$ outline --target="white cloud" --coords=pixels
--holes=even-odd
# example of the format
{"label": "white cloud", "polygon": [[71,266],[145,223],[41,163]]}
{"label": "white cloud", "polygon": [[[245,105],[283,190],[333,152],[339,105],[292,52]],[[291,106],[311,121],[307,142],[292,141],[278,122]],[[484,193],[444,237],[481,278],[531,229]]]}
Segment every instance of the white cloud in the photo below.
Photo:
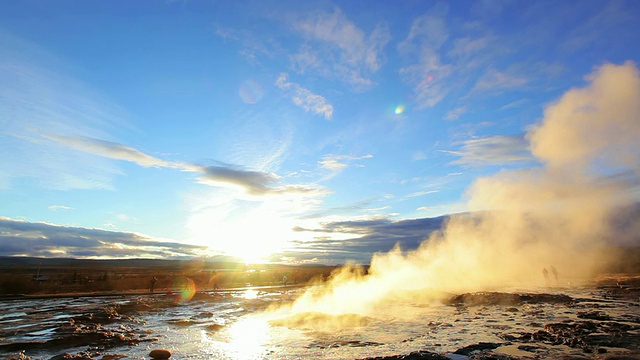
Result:
{"label": "white cloud", "polygon": [[500,110],[507,110],[515,108],[521,107],[529,102],[529,100],[527,99],[520,99],[511,102],[501,107],[500,106]]}
{"label": "white cloud", "polygon": [[414,161],[419,161],[424,160],[428,158],[425,152],[420,151],[413,154],[412,159]]}
{"label": "white cloud", "polygon": [[[322,168],[336,172],[338,172],[348,167],[349,165],[348,163],[359,160],[373,158],[373,155],[369,154],[362,156],[340,155],[330,154],[324,156],[322,160],[319,163]],[[360,164],[356,164],[353,166],[357,166]]]}
{"label": "white cloud", "polygon": [[475,38],[466,37],[462,38],[459,38],[453,41],[453,48],[448,53],[448,55],[454,57],[458,57],[466,60],[476,53],[485,49],[489,45],[490,39],[486,37],[480,38]]}
{"label": "white cloud", "polygon": [[416,192],[406,195],[406,198],[410,198],[421,197],[430,194],[440,192],[437,190],[430,190],[426,191],[422,191]]}
{"label": "white cloud", "polygon": [[53,211],[66,210],[73,210],[73,208],[68,206],[60,205],[52,205],[47,208]]}
{"label": "white cloud", "polygon": [[302,36],[305,40],[298,53],[291,56],[292,66],[298,71],[304,72],[309,69],[319,71],[321,75],[338,79],[349,84],[356,90],[363,90],[368,88],[373,84],[369,78],[371,74],[377,72],[384,62],[383,48],[391,39],[388,28],[382,24],[378,24],[368,35],[345,16],[337,7],[332,13],[314,13],[304,18],[299,18],[293,22],[292,27],[296,34]]}
{"label": "white cloud", "polygon": [[333,115],[333,106],[323,97],[312,92],[296,83],[290,82],[288,80],[288,75],[285,73],[281,73],[276,80],[275,85],[286,92],[297,106],[302,107],[307,112],[311,111],[317,114],[324,116],[326,120],[331,120]]}
{"label": "white cloud", "polygon": [[507,89],[518,88],[525,85],[530,81],[526,78],[517,74],[515,70],[500,71],[493,68],[490,68],[479,78],[471,92],[472,93],[477,93],[491,91],[497,91]]}
{"label": "white cloud", "polygon": [[447,79],[454,69],[452,65],[443,63],[439,51],[449,36],[444,19],[443,14],[435,13],[429,13],[415,19],[412,24],[411,29],[406,39],[398,45],[398,49],[403,56],[411,62],[407,66],[401,67],[400,72],[406,82],[413,86],[418,108],[430,107],[440,102],[448,93],[450,89]]}
{"label": "white cloud", "polygon": [[467,112],[467,107],[466,105],[464,106],[456,107],[450,111],[445,115],[445,119],[450,120],[455,120],[459,119],[459,117]]}
{"label": "white cloud", "polygon": [[334,171],[339,171],[347,167],[348,165],[339,161],[339,159],[329,156],[324,157],[319,163],[322,168]]}
{"label": "white cloud", "polygon": [[460,150],[445,152],[460,157],[450,163],[455,164],[473,167],[491,165],[501,165],[509,163],[524,162],[529,162],[534,161],[528,147],[528,143],[523,136],[489,136],[465,141]]}
{"label": "white cloud", "polygon": [[130,161],[144,167],[175,167],[171,163],[164,161],[141,152],[134,148],[113,142],[92,138],[76,136],[65,136],[46,133],[41,133],[44,137],[78,150],[112,159]]}
{"label": "white cloud", "polygon": [[198,183],[215,186],[229,186],[241,189],[250,195],[257,196],[279,194],[321,193],[325,190],[310,185],[295,185],[281,184],[277,175],[269,172],[246,170],[227,165],[223,166],[204,166],[180,162],[169,162],[146,154],[134,148],[113,142],[90,138],[64,136],[48,134],[41,134],[46,138],[60,143],[80,151],[103,157],[131,162],[144,167],[158,167],[171,168],[199,174]]}

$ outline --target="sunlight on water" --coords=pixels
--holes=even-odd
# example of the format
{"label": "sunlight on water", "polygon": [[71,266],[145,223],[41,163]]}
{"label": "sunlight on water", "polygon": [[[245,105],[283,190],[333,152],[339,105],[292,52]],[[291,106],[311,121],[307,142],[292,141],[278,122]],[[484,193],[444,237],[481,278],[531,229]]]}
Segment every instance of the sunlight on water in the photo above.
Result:
{"label": "sunlight on water", "polygon": [[258,296],[258,291],[256,290],[249,289],[244,292],[242,297],[245,299],[256,299]]}
{"label": "sunlight on water", "polygon": [[255,316],[248,316],[240,319],[229,328],[228,333],[229,337],[228,348],[228,352],[234,354],[236,359],[254,359],[259,358],[265,353],[267,343],[269,340],[270,327],[265,319]]}
{"label": "sunlight on water", "polygon": [[[463,347],[480,343],[506,344],[504,334],[518,339],[521,334],[531,334],[541,331],[546,324],[577,324],[583,322],[582,317],[594,308],[610,319],[636,320],[637,306],[629,302],[606,300],[607,307],[601,307],[601,293],[594,288],[528,289],[542,295],[539,302],[518,302],[508,305],[493,301],[495,294],[471,299],[484,299],[489,302],[463,306],[457,303],[444,303],[417,292],[389,299],[370,308],[367,316],[355,313],[335,314],[320,312],[313,308],[297,309],[291,307],[289,294],[252,289],[235,292],[230,296],[218,295],[176,304],[173,297],[154,296],[147,299],[140,298],[124,301],[120,298],[83,299],[85,306],[76,307],[73,299],[54,301],[48,299],[17,300],[11,308],[0,308],[0,327],[13,334],[0,341],[0,356],[17,353],[12,349],[20,342],[32,360],[49,360],[51,351],[78,352],[78,331],[89,331],[91,344],[107,346],[103,355],[125,354],[131,359],[147,359],[150,349],[169,349],[176,359],[208,360],[213,359],[350,359],[408,354],[419,349],[451,355]],[[582,353],[582,349],[553,346],[537,342],[537,351],[544,351],[542,358],[559,358],[553,355]],[[521,344],[505,345],[494,351],[504,354],[526,355],[531,352],[518,348]],[[576,300],[566,303],[541,300],[555,293],[567,294]],[[523,291],[510,288],[501,298],[512,298]],[[116,302],[122,304],[117,314],[103,309],[113,307]],[[594,323],[600,331],[613,325],[610,320],[605,324]],[[72,315],[73,322],[58,315]],[[597,336],[614,336],[606,331]],[[143,341],[151,337],[155,339],[151,342]],[[16,315],[21,320],[13,322]]]}

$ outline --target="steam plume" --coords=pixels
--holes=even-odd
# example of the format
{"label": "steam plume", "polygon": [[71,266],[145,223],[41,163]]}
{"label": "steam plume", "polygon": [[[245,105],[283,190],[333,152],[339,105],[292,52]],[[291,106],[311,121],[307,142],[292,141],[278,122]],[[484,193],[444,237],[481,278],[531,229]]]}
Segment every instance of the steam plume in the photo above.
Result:
{"label": "steam plume", "polygon": [[451,217],[440,232],[435,233],[416,250],[405,252],[397,248],[386,254],[377,254],[372,258],[369,274],[365,276],[349,268],[336,275],[322,290],[303,294],[292,306],[291,310],[300,313],[312,311],[331,314],[368,313],[380,303],[408,292],[431,293],[488,290],[512,286],[544,286],[541,269],[553,265],[558,268],[563,279],[584,278],[607,262],[596,251],[619,235],[611,220],[614,212],[624,206],[635,204],[639,199],[640,129],[640,78],[637,67],[631,61],[621,65],[605,64],[586,77],[587,86],[569,90],[560,99],[546,107],[543,119],[527,133],[531,151],[540,163],[539,167],[523,170],[503,171],[495,175],[478,179],[468,190],[470,213]]}

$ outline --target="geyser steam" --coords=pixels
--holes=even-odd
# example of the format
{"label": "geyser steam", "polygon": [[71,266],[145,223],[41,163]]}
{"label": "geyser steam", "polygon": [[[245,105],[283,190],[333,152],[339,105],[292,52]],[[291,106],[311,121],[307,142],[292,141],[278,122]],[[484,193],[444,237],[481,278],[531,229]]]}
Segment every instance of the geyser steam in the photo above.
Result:
{"label": "geyser steam", "polygon": [[617,209],[637,203],[640,193],[638,187],[640,175],[640,78],[637,67],[631,61],[621,65],[605,64],[588,76],[586,87],[569,90],[554,103],[546,107],[543,119],[527,133],[532,155],[540,162],[539,167],[523,170],[503,171],[495,175],[478,179],[468,190],[470,214],[451,217],[442,230],[423,242],[418,249],[404,253],[398,248],[386,254],[378,254],[373,257],[368,275],[364,276],[348,269],[337,275],[321,291],[305,292],[289,309],[296,313],[319,312],[330,314],[367,314],[373,309],[380,311],[379,303],[405,294],[472,291],[496,289],[509,286],[544,286],[542,269],[554,265],[561,273],[561,283],[566,284],[568,279],[587,276],[608,260],[597,254],[599,248],[617,239],[619,230],[612,226],[611,218]]}

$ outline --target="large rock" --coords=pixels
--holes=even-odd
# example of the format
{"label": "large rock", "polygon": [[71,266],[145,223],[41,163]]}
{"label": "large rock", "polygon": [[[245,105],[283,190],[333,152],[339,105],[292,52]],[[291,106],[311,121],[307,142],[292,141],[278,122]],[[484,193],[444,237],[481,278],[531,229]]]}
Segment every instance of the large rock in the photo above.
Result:
{"label": "large rock", "polygon": [[171,357],[171,353],[169,350],[163,349],[155,349],[150,352],[149,356],[153,358],[154,359],[168,359]]}
{"label": "large rock", "polygon": [[503,305],[501,306],[517,306],[525,304],[537,304],[541,303],[556,304],[568,304],[574,302],[573,298],[562,294],[533,294],[525,293],[521,294],[517,293],[485,292],[478,292],[474,293],[467,293],[454,296],[443,302],[448,305],[459,306]]}

